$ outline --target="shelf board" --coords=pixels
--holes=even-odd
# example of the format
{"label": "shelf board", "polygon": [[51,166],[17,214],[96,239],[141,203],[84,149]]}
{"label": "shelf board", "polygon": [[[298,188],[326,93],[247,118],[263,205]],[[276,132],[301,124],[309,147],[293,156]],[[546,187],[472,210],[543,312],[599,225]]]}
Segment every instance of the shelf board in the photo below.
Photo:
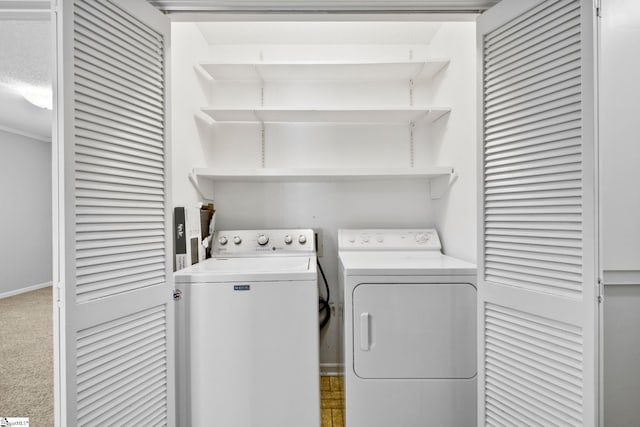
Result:
{"label": "shelf board", "polygon": [[205,107],[200,110],[216,122],[302,123],[404,123],[425,121],[432,122],[450,112],[450,108],[443,107],[421,108],[295,108],[261,107],[250,109],[231,108],[227,109]]}
{"label": "shelf board", "polygon": [[215,168],[197,169],[193,171],[196,176],[218,181],[253,182],[295,182],[330,181],[359,180],[400,179],[411,179],[415,178],[428,179],[451,175],[453,171],[452,167],[436,166],[438,167],[416,168],[327,168],[322,169],[314,168],[294,168],[290,169],[280,168],[245,169],[219,169]]}
{"label": "shelf board", "polygon": [[290,81],[294,80],[327,81],[384,81],[417,79],[428,79],[432,77],[450,62],[446,59],[436,59],[424,61],[356,62],[281,62],[259,63],[227,63],[201,62],[199,65],[204,72],[216,81]]}

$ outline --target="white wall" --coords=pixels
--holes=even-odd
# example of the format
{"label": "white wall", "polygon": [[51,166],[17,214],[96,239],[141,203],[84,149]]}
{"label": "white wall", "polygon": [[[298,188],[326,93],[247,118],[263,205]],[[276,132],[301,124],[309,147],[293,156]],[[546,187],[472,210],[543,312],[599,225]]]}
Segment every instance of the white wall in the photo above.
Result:
{"label": "white wall", "polygon": [[207,105],[208,99],[207,82],[200,74],[195,73],[194,65],[207,56],[208,45],[195,25],[190,23],[172,23],[171,74],[171,126],[172,148],[171,156],[172,166],[172,198],[175,206],[182,206],[201,202],[197,192],[189,182],[188,175],[193,168],[207,167],[207,159],[211,157],[211,145],[209,141],[210,128],[196,118],[201,107]]}
{"label": "white wall", "polygon": [[[257,168],[261,166],[260,125],[208,125],[194,117],[201,106],[241,106],[260,105],[260,88],[257,84],[207,82],[194,71],[194,63],[204,59],[227,61],[246,61],[294,59],[398,59],[437,57],[451,57],[451,65],[440,74],[433,85],[418,85],[415,89],[415,105],[431,102],[452,106],[451,118],[441,119],[433,132],[426,124],[418,125],[415,132],[415,166],[453,165],[460,175],[448,196],[437,202],[430,200],[428,180],[420,180],[352,182],[262,183],[204,183],[207,196],[213,197],[218,213],[216,227],[220,229],[309,227],[322,230],[324,253],[320,259],[331,287],[332,302],[336,304],[336,315],[321,339],[321,362],[325,364],[341,363],[342,359],[342,327],[339,320],[342,298],[337,276],[337,230],[341,228],[371,228],[434,227],[441,223],[444,243],[450,253],[468,260],[475,260],[475,60],[474,23],[463,23],[443,33],[443,39],[451,37],[456,47],[449,51],[440,46],[430,55],[431,47],[424,45],[290,45],[282,44],[233,46],[225,45],[210,46],[208,55],[203,55],[204,41],[194,24],[174,23],[172,27],[173,137],[173,188],[175,204],[197,203],[199,199],[188,180],[187,173],[194,167]],[[409,167],[409,125],[386,125],[266,124],[265,167]],[[409,106],[409,82],[363,83],[309,82],[268,83],[265,87],[265,105],[314,105]],[[449,220],[450,210],[463,211]]]}
{"label": "white wall", "polygon": [[428,154],[435,163],[453,166],[457,177],[446,194],[434,203],[434,222],[441,236],[444,251],[449,255],[476,263],[477,253],[476,243],[477,231],[477,142],[476,119],[477,115],[476,88],[476,42],[474,22],[455,22],[444,25],[431,41],[428,50],[429,56],[452,58],[448,68],[436,76],[435,83],[427,93],[426,103],[434,105],[449,105],[453,108],[446,121],[440,119],[429,129],[431,133]]}
{"label": "white wall", "polygon": [[50,282],[52,277],[52,258],[51,193],[51,143],[42,141],[0,130],[0,194],[2,199],[0,213],[0,296],[24,288]]}
{"label": "white wall", "polygon": [[640,45],[640,2],[629,0],[609,0],[604,5],[600,31],[601,42],[599,86],[599,151],[601,164],[600,177],[601,181],[602,245],[602,269],[634,272],[635,281],[640,280],[640,192],[637,187],[640,180],[640,151],[638,140],[640,125],[638,118],[638,95],[640,91],[640,56],[630,53],[629,47]]}
{"label": "white wall", "polygon": [[623,285],[605,285],[604,300],[604,308],[603,343],[604,347],[603,362],[604,375],[603,384],[604,406],[604,426],[611,427],[636,426],[640,424],[640,370],[637,365],[640,358],[640,335],[637,328],[640,323],[640,284],[627,284]]}
{"label": "white wall", "polygon": [[640,42],[640,2],[633,0],[610,0],[604,2],[600,27],[599,126],[601,241],[601,266],[605,283],[603,315],[603,363],[604,371],[603,390],[604,426],[623,426],[640,425],[640,370],[637,365],[640,358],[640,336],[638,332],[640,317],[640,193],[637,186],[640,181],[640,146],[637,141],[640,130],[638,96],[640,92],[640,56],[631,53]]}

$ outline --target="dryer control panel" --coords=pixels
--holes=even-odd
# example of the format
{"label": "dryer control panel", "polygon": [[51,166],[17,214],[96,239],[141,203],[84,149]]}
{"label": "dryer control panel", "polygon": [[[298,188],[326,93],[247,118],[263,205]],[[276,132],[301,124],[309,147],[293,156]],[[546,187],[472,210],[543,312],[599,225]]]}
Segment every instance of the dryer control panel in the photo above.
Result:
{"label": "dryer control panel", "polygon": [[339,250],[377,250],[392,251],[396,250],[413,251],[420,251],[424,250],[437,251],[441,251],[441,243],[436,230],[432,229],[343,229],[339,231]]}

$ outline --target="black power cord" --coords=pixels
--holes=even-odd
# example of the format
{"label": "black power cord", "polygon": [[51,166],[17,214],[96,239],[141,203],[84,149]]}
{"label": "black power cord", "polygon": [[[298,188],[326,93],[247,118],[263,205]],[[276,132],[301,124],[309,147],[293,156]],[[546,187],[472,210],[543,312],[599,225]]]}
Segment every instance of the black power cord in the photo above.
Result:
{"label": "black power cord", "polygon": [[317,258],[317,266],[318,266],[325,285],[326,293],[326,300],[320,293],[319,298],[319,313],[323,316],[320,322],[320,330],[323,330],[327,325],[330,319],[331,315],[331,309],[329,304],[330,296],[330,291],[328,283],[324,272],[320,263]]}

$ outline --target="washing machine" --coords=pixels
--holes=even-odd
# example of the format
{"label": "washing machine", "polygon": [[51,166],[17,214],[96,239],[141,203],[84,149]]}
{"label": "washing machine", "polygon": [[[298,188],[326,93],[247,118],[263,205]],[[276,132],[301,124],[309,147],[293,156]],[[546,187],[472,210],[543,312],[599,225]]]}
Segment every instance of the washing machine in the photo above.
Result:
{"label": "washing machine", "polygon": [[176,287],[183,291],[179,335],[184,334],[178,374],[186,377],[183,400],[186,407],[183,422],[194,427],[218,426],[231,427],[318,427],[320,423],[318,295],[314,233],[311,229],[289,230],[242,230],[216,231],[213,238],[212,258],[175,273]]}
{"label": "washing machine", "polygon": [[476,346],[476,268],[473,264],[442,254],[439,236],[435,230],[339,230],[339,275],[344,295],[345,354],[345,385],[346,427],[457,427],[476,426],[477,351]]}

